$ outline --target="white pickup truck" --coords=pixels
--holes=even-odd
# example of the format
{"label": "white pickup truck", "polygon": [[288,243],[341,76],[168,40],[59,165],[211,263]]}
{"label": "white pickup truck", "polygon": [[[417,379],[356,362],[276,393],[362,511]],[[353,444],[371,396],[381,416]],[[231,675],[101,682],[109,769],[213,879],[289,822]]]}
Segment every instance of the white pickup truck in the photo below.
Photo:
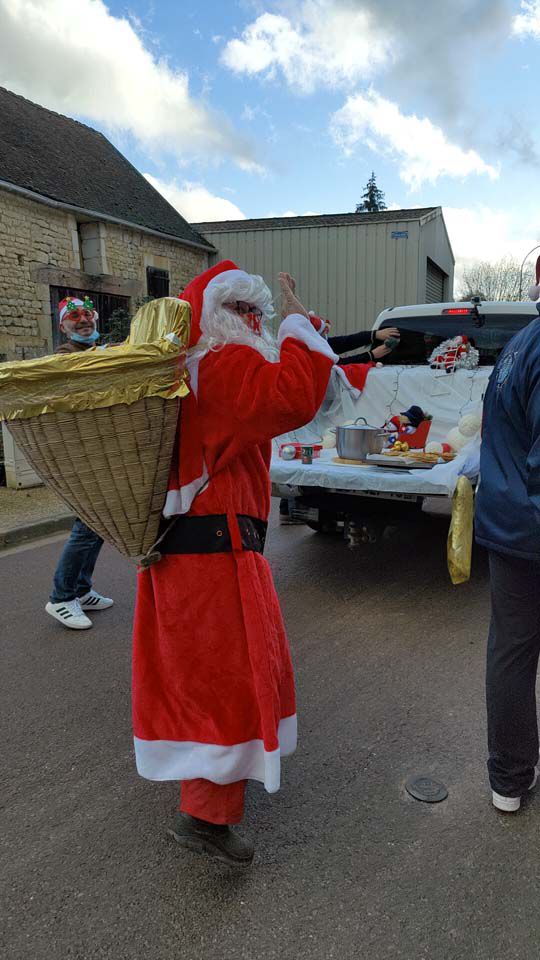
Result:
{"label": "white pickup truck", "polygon": [[[289,499],[291,516],[301,519],[317,532],[332,532],[342,528],[346,539],[351,546],[363,542],[375,542],[388,526],[396,526],[419,510],[451,513],[451,500],[459,475],[464,473],[474,481],[478,473],[480,439],[479,434],[457,454],[455,460],[426,469],[409,469],[336,463],[337,449],[325,449],[309,465],[297,460],[284,460],[279,455],[279,445],[288,441],[309,444],[319,443],[330,428],[362,417],[370,425],[380,427],[391,417],[417,404],[432,419],[428,441],[443,442],[466,414],[480,415],[486,386],[498,355],[512,336],[538,316],[536,304],[521,302],[475,302],[438,303],[387,308],[377,317],[373,328],[398,327],[401,335],[399,346],[386,358],[382,367],[371,369],[361,394],[347,387],[334,370],[324,403],[313,422],[275,441],[271,469],[273,496]],[[434,349],[446,340],[458,335],[466,335],[479,353],[479,365],[473,369],[458,369],[449,373],[444,369],[432,369],[428,361]]]}

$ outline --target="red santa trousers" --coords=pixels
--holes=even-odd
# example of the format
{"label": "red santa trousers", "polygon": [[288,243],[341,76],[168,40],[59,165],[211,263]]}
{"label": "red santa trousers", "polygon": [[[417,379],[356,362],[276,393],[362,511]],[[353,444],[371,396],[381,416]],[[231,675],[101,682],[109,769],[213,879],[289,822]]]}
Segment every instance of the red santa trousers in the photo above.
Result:
{"label": "red santa trousers", "polygon": [[180,811],[214,824],[238,824],[243,820],[245,790],[247,783],[246,779],[222,785],[201,778],[182,781],[181,792]]}

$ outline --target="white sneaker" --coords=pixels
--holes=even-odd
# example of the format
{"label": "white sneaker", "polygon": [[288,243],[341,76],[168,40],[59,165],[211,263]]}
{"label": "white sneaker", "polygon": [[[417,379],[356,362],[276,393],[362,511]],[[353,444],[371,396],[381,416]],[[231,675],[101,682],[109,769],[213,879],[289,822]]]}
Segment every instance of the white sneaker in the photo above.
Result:
{"label": "white sneaker", "polygon": [[74,600],[56,603],[48,602],[45,608],[46,612],[70,629],[75,629],[80,630],[92,628],[92,622],[84,613],[78,599]]}
{"label": "white sneaker", "polygon": [[[506,812],[516,812],[520,809],[521,803],[521,797],[511,797],[503,796],[492,790],[492,804],[499,810]],[[530,792],[536,785],[538,777],[538,770],[535,770],[533,780],[528,789]]]}
{"label": "white sneaker", "polygon": [[108,598],[101,595],[95,590],[91,589],[88,593],[78,600],[83,611],[88,609],[99,610],[103,610],[112,606],[114,602],[111,598]]}

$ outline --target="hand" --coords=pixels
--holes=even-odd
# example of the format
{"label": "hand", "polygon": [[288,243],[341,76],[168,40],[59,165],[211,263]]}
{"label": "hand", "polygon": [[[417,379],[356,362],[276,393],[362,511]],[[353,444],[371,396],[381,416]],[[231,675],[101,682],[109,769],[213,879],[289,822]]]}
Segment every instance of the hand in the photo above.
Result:
{"label": "hand", "polygon": [[386,328],[377,330],[375,334],[375,339],[379,340],[383,342],[390,337],[393,337],[399,339],[400,337],[400,331],[396,328]]}
{"label": "hand", "polygon": [[281,290],[281,298],[282,302],[281,309],[281,314],[283,319],[287,316],[293,313],[297,313],[302,315],[309,319],[309,315],[307,311],[294,294],[295,283],[292,277],[286,273],[279,273],[279,279]]}
{"label": "hand", "polygon": [[284,272],[279,274],[280,280],[282,276],[285,280],[285,281],[292,291],[294,293],[296,289],[296,281],[288,272]]}
{"label": "hand", "polygon": [[377,347],[371,351],[373,357],[376,361],[386,356],[392,352],[391,349],[383,345]]}

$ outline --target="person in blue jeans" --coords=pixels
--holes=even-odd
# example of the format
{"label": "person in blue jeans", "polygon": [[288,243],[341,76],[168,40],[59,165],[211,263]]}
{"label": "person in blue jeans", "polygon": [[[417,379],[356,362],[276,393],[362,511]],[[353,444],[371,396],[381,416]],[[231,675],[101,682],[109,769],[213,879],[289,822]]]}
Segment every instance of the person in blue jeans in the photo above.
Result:
{"label": "person in blue jeans", "polygon": [[74,522],[70,536],[63,550],[54,575],[52,593],[45,609],[53,617],[70,629],[89,629],[93,623],[84,611],[88,610],[103,610],[113,605],[113,600],[97,593],[92,586],[92,578],[96,562],[103,543],[102,538],[93,531],[78,517]]}
{"label": "person in blue jeans", "polygon": [[510,341],[502,353],[491,376],[485,397],[480,468],[481,479],[476,501],[476,540],[489,551],[491,594],[491,619],[487,651],[486,686],[488,733],[488,767],[493,806],[510,814],[520,808],[522,797],[536,785],[539,746],[535,688],[540,650],[540,318],[536,318]]}
{"label": "person in blue jeans", "polygon": [[[92,586],[93,573],[103,540],[81,520],[77,518],[73,525],[70,537],[64,548],[54,575],[53,589],[45,609],[51,616],[70,629],[90,629],[93,623],[86,614],[85,610],[102,610],[113,606],[113,600],[97,593]],[[65,339],[55,352],[59,354],[70,354],[85,351],[96,345],[99,335],[97,328],[98,315],[89,297],[85,296],[84,300],[68,296],[59,303],[59,328]]]}

